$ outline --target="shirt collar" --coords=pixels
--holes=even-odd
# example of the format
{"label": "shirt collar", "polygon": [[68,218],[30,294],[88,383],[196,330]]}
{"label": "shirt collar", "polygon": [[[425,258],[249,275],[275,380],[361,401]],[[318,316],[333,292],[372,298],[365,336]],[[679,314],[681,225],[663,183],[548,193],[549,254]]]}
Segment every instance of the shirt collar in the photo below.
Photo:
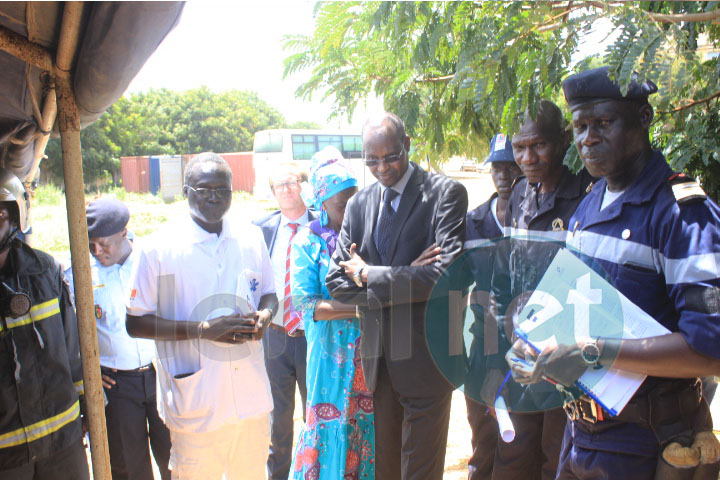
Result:
{"label": "shirt collar", "polygon": [[279,227],[283,227],[291,223],[297,223],[303,225],[309,221],[308,210],[306,208],[303,214],[299,218],[292,220],[287,217],[281,213],[280,216],[280,222]]}
{"label": "shirt collar", "polygon": [[202,243],[208,240],[214,240],[220,238],[224,238],[228,232],[229,226],[227,218],[223,218],[222,223],[222,232],[218,235],[207,231],[201,227],[188,215],[187,219],[188,239],[191,243]]}
{"label": "shirt collar", "polygon": [[389,188],[395,191],[401,196],[405,189],[409,180],[413,173],[415,167],[412,162],[408,162],[408,167],[403,175],[395,184],[390,187],[383,187],[382,192],[384,197],[384,192]]}
{"label": "shirt collar", "polygon": [[[655,194],[656,190],[671,176],[672,170],[667,163],[663,155],[658,150],[654,150],[651,157],[641,173],[632,185],[627,188],[618,202],[612,202],[621,204],[630,203],[640,204],[650,201]],[[601,202],[602,198],[602,194],[607,186],[607,181],[603,178],[596,183],[591,192],[592,195],[597,196],[597,201]],[[599,210],[600,203],[596,203]]]}

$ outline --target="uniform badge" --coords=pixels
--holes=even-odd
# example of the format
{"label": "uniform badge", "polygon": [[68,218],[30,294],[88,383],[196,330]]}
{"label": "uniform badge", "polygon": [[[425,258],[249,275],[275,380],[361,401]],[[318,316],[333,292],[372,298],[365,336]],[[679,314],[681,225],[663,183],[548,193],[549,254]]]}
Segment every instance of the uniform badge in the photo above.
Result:
{"label": "uniform badge", "polygon": [[555,231],[560,231],[564,230],[564,223],[562,219],[558,217],[559,218],[554,219],[552,223],[552,230]]}
{"label": "uniform badge", "polygon": [[102,313],[103,313],[102,309],[99,305],[95,304],[95,315],[96,319],[100,319],[102,317]]}

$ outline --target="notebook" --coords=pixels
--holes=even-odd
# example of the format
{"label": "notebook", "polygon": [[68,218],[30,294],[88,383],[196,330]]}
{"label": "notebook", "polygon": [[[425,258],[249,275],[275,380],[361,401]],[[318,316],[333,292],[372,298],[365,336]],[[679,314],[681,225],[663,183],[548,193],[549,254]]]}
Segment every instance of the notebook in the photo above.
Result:
{"label": "notebook", "polygon": [[[562,344],[583,343],[590,339],[599,337],[628,339],[667,335],[671,332],[633,303],[598,274],[567,249],[560,249],[519,315],[515,333],[524,340],[537,352],[554,345]],[[589,367],[576,382],[577,386],[613,416],[617,415],[626,405],[645,379],[646,375],[605,367],[597,369]]]}

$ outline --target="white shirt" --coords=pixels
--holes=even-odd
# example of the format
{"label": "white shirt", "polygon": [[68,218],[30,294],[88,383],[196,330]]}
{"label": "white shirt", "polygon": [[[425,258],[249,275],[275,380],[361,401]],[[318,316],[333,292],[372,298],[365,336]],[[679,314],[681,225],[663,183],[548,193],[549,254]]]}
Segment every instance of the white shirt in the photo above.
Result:
{"label": "white shirt", "polygon": [[611,192],[607,187],[603,193],[603,198],[601,204],[600,211],[604,210],[606,207],[610,205],[621,196],[625,190],[617,192]]}
{"label": "white shirt", "polygon": [[390,187],[381,186],[381,200],[379,204],[379,213],[376,225],[379,224],[384,204],[385,192],[389,188],[397,192],[398,194],[391,202],[390,204],[394,211],[397,211],[402,195],[413,172],[413,168],[418,168],[411,162],[409,162],[406,171],[403,175],[395,184]]}
{"label": "white shirt", "polygon": [[[134,280],[127,304],[127,313],[133,315],[157,314],[161,319],[201,321],[232,313],[256,310],[261,296],[275,291],[270,258],[260,229],[248,223],[234,225],[225,218],[220,236],[207,232],[188,217],[181,224],[168,226],[153,237],[151,246],[139,253]],[[272,410],[272,400],[260,341],[249,341],[237,346],[195,339],[180,341],[156,341],[158,356],[158,408],[168,428],[180,432],[209,432],[231,423]]]}
{"label": "white shirt", "polygon": [[[132,271],[138,256],[136,248],[133,248],[129,256],[122,265],[118,264],[106,267],[91,256],[91,266],[94,300],[94,313],[96,320],[100,365],[104,367],[113,368],[121,370],[132,370],[150,364],[156,355],[154,340],[134,338],[129,336],[126,329],[126,310],[125,303],[130,285]],[[66,273],[74,295],[73,273],[71,267]],[[136,241],[133,247],[138,247]]]}
{"label": "white shirt", "polygon": [[500,230],[502,231],[504,230],[504,226],[500,224],[497,213],[497,207],[498,197],[493,197],[491,201],[490,210],[497,225]]}
{"label": "white shirt", "polygon": [[[291,220],[282,213],[271,256],[272,265],[275,282],[275,290],[280,304],[277,312],[272,322],[283,327],[284,305],[284,294],[286,269],[287,249],[292,233],[292,228],[287,225],[290,223],[298,223],[301,227],[309,222],[309,218],[307,208],[303,215],[296,220]],[[304,327],[301,322],[299,329],[302,330]]]}

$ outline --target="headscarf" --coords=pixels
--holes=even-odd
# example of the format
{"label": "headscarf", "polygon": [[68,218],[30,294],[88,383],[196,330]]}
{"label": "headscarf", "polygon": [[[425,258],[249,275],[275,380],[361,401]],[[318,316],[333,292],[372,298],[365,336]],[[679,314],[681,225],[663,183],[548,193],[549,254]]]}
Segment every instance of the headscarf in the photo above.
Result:
{"label": "headscarf", "polygon": [[309,202],[316,210],[320,212],[320,226],[325,226],[328,222],[328,216],[322,204],[326,200],[346,189],[357,186],[358,183],[345,159],[337,148],[332,146],[328,146],[312,156],[312,162],[310,172],[310,181],[313,191],[313,197]]}

